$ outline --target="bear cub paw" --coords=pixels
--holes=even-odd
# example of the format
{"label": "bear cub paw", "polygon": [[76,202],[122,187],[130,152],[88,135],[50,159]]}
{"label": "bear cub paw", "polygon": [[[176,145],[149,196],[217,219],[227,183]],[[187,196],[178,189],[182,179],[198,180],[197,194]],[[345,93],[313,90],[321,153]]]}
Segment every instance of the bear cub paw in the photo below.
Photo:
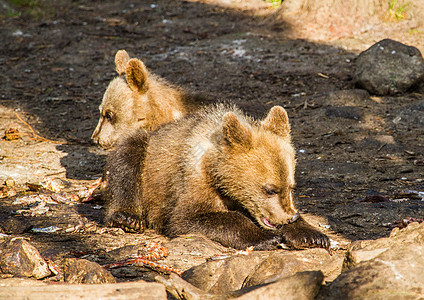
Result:
{"label": "bear cub paw", "polygon": [[111,227],[115,227],[122,228],[124,231],[134,233],[140,233],[144,231],[144,228],[142,220],[139,217],[122,212],[114,212],[108,219],[106,223],[107,226]]}
{"label": "bear cub paw", "polygon": [[293,223],[283,226],[282,231],[282,236],[283,242],[289,246],[297,249],[312,248],[323,248],[329,250],[330,248],[330,239],[326,235],[315,229],[310,225],[302,219]]}

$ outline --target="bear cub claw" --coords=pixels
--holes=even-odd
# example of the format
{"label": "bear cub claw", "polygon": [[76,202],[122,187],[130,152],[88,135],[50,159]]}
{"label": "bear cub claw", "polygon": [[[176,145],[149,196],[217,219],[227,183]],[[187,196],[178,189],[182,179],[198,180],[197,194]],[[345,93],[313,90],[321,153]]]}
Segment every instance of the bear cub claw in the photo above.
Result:
{"label": "bear cub claw", "polygon": [[287,244],[288,246],[299,249],[308,248],[319,248],[330,249],[330,239],[326,235],[315,229],[301,218],[299,218],[296,222],[285,225],[282,229],[282,234],[283,242]]}
{"label": "bear cub claw", "polygon": [[107,223],[106,221],[107,226],[114,227],[122,228],[124,231],[134,233],[140,233],[144,231],[144,228],[142,220],[139,217],[122,212],[115,212],[109,217]]}

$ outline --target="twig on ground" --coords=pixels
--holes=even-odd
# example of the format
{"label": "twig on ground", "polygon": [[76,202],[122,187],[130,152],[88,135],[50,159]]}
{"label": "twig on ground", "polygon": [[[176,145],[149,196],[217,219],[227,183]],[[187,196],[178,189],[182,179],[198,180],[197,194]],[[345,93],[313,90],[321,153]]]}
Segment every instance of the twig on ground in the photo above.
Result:
{"label": "twig on ground", "polygon": [[[29,138],[40,141],[48,142],[58,144],[63,144],[67,142],[62,142],[50,140],[39,135],[35,133],[35,132],[31,126],[26,122],[16,113],[15,112],[16,117],[29,128],[32,133],[32,137]],[[23,134],[22,132],[21,134]]]}
{"label": "twig on ground", "polygon": [[160,259],[167,256],[168,251],[165,247],[158,243],[153,243],[153,245],[145,250],[141,251],[133,258],[123,261],[121,261],[105,265],[104,264],[102,268],[109,269],[126,266],[138,266],[153,267],[154,269],[158,269],[163,271],[176,273],[176,274],[180,275],[184,272],[178,269],[160,264],[155,262]]}

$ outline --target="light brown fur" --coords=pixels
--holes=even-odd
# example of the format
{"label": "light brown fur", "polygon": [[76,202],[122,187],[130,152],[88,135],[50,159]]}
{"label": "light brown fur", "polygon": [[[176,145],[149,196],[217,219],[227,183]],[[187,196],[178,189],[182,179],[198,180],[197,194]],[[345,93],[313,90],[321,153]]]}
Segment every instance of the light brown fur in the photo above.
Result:
{"label": "light brown fur", "polygon": [[285,242],[295,247],[329,247],[329,240],[325,235],[314,229],[301,218],[294,207],[292,191],[294,186],[295,154],[291,141],[290,128],[286,111],[281,107],[275,106],[261,123],[244,116],[237,108],[220,105],[204,109],[198,113],[162,127],[150,135],[140,132],[123,141],[109,158],[107,168],[110,172],[109,196],[106,217],[106,221],[113,225],[132,228],[152,227],[169,236],[194,233],[201,233],[225,245],[241,249],[252,245],[259,249],[270,249],[280,242]]}
{"label": "light brown fur", "polygon": [[188,93],[182,89],[151,73],[149,73],[143,62],[135,58],[130,59],[128,53],[124,50],[120,50],[116,53],[115,60],[116,70],[119,76],[115,78],[111,81],[104,94],[102,102],[99,108],[100,112],[100,118],[91,138],[103,148],[111,148],[120,137],[133,129],[142,128],[149,131],[154,130],[163,124],[174,121],[182,117],[189,112],[195,110],[201,103],[203,99],[193,94]]}

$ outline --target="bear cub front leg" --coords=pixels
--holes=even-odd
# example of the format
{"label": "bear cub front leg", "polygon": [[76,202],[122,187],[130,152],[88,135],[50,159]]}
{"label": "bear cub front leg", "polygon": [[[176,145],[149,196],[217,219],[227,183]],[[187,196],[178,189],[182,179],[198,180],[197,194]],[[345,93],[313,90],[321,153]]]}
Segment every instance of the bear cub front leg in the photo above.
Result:
{"label": "bear cub front leg", "polygon": [[141,129],[119,142],[117,149],[109,155],[106,165],[105,172],[105,177],[108,183],[106,191],[106,201],[105,224],[111,227],[118,227],[130,232],[143,232],[144,230],[142,215],[143,211],[142,192],[143,192],[142,181],[143,164],[149,139],[148,133]]}

